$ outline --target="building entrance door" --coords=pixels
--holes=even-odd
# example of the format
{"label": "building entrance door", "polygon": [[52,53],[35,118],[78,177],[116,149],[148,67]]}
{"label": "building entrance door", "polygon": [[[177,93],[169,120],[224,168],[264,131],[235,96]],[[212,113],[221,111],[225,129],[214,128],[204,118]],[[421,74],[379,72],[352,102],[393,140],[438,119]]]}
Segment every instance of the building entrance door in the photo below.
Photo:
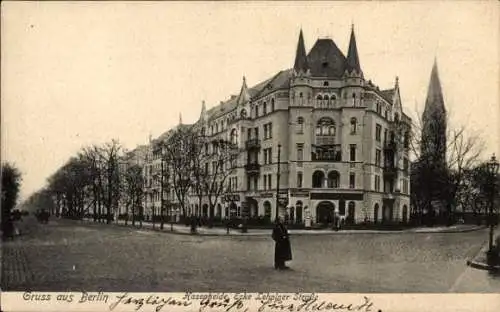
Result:
{"label": "building entrance door", "polygon": [[316,208],[316,222],[325,226],[334,222],[334,216],[335,208],[334,204],[328,201],[323,201],[318,204]]}

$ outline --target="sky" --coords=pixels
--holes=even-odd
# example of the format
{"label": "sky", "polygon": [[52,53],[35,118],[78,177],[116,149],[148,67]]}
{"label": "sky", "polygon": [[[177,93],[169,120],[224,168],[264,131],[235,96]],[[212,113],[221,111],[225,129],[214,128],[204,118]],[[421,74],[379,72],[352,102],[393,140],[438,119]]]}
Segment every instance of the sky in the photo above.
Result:
{"label": "sky", "polygon": [[295,2],[104,2],[2,2],[1,35],[1,159],[17,164],[23,175],[21,200],[45,185],[46,179],[82,147],[92,144],[100,144],[116,138],[128,149],[147,143],[149,135],[157,136],[179,123],[179,112],[184,123],[194,122],[199,116],[203,99],[209,108],[239,92],[244,75],[250,87],[293,65],[299,30],[303,29],[306,49],[310,50],[316,39],[328,37],[346,54],[351,27],[354,23],[360,60],[365,76],[383,89],[393,87],[396,75],[399,79],[404,112],[413,117],[423,110],[432,64],[437,60],[446,106],[451,116],[452,126],[465,125],[473,134],[479,134],[486,144],[485,158],[494,153],[500,156],[499,29],[499,6],[497,1],[425,2]]}

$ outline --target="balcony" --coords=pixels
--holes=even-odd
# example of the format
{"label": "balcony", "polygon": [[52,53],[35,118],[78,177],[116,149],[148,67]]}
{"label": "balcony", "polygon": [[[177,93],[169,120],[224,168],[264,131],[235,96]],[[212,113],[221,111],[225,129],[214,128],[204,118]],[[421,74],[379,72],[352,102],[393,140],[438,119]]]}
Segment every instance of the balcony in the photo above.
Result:
{"label": "balcony", "polygon": [[335,137],[333,136],[316,136],[315,139],[315,145],[317,146],[334,145],[335,145]]}
{"label": "balcony", "polygon": [[248,175],[256,175],[260,174],[260,164],[256,163],[249,163],[245,165],[245,169]]}
{"label": "balcony", "polygon": [[321,152],[311,153],[311,157],[312,161],[335,162],[339,162],[342,161],[341,158],[341,153],[340,151],[336,151],[334,152]]}
{"label": "balcony", "polygon": [[246,148],[247,150],[256,149],[260,149],[261,145],[261,143],[259,139],[250,139],[246,141]]}
{"label": "balcony", "polygon": [[396,167],[391,164],[386,164],[384,167],[384,174],[383,172],[384,178],[394,179],[397,175],[398,170],[397,167]]}
{"label": "balcony", "polygon": [[385,141],[384,144],[384,150],[389,151],[395,151],[397,147],[396,142],[394,141]]}

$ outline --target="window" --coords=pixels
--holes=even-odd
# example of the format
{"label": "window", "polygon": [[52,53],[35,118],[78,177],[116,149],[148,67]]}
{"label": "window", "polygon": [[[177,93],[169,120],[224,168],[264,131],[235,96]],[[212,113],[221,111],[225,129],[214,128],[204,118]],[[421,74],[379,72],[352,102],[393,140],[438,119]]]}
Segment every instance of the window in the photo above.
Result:
{"label": "window", "polygon": [[351,117],[350,124],[351,128],[350,129],[350,133],[352,134],[356,134],[357,130],[357,119],[353,117],[352,119]]}
{"label": "window", "polygon": [[271,164],[272,162],[272,148],[266,148],[268,149],[264,149],[264,164]]}
{"label": "window", "polygon": [[382,109],[381,106],[380,102],[377,102],[376,105],[376,112],[379,114],[381,114]]}
{"label": "window", "polygon": [[387,141],[388,131],[388,129],[384,129],[384,143],[388,142]]}
{"label": "window", "polygon": [[299,161],[303,161],[303,144],[297,144],[297,160]]}
{"label": "window", "polygon": [[304,125],[304,118],[302,117],[298,117],[297,119],[298,129],[298,133],[303,133]]}
{"label": "window", "polygon": [[356,144],[351,144],[350,147],[350,161],[356,161]]}
{"label": "window", "polygon": [[259,139],[259,128],[257,127],[255,128],[254,129],[254,137],[255,139]]}
{"label": "window", "polygon": [[271,205],[269,201],[265,201],[267,202],[264,202],[263,207],[264,205],[264,212],[265,216],[270,218],[271,216],[272,209],[271,211]]}
{"label": "window", "polygon": [[267,114],[267,104],[265,101],[263,104],[263,113],[264,115]]}
{"label": "window", "polygon": [[253,139],[252,138],[252,128],[248,128],[247,131],[247,140]]}
{"label": "window", "polygon": [[297,188],[302,188],[303,179],[303,175],[302,172],[298,172],[297,175]]}
{"label": "window", "polygon": [[328,81],[324,81],[323,86],[329,86],[329,82]]}
{"label": "window", "polygon": [[349,178],[349,187],[351,188],[355,188],[355,173],[350,173]]}
{"label": "window", "polygon": [[330,118],[321,118],[318,122],[316,128],[316,135],[323,136],[335,136],[336,130],[334,121]]}
{"label": "window", "polygon": [[259,117],[259,107],[257,104],[255,107],[255,116],[256,118]]}
{"label": "window", "polygon": [[271,111],[274,111],[275,109],[275,100],[273,99],[271,99]]}
{"label": "window", "polygon": [[409,193],[408,186],[408,182],[407,180],[403,180],[403,193],[407,194]]}
{"label": "window", "polygon": [[269,124],[264,124],[264,139],[267,139],[272,138],[272,123],[267,123]]}
{"label": "window", "polygon": [[240,113],[240,118],[244,119],[247,118],[247,113],[245,109],[242,109]]}
{"label": "window", "polygon": [[340,177],[339,173],[336,171],[332,171],[328,173],[328,177],[327,182],[328,188],[337,188],[339,187]]}
{"label": "window", "polygon": [[263,177],[264,181],[263,182],[263,186],[264,190],[267,190],[267,175],[264,175]]}
{"label": "window", "polygon": [[406,131],[404,135],[404,148],[408,148],[409,146],[410,136],[408,131]]}
{"label": "window", "polygon": [[408,172],[409,170],[409,160],[406,158],[404,158],[403,161],[403,167],[405,172]]}
{"label": "window", "polygon": [[323,172],[321,171],[315,171],[313,174],[312,178],[313,186],[311,187],[316,188],[321,188],[323,187],[324,179],[325,177]]}
{"label": "window", "polygon": [[376,141],[380,142],[381,140],[381,134],[382,128],[380,124],[376,124]]}
{"label": "window", "polygon": [[379,193],[380,189],[380,177],[381,176],[377,175],[375,177],[375,183],[374,181],[375,185],[374,187],[376,192],[377,190]]}
{"label": "window", "polygon": [[381,151],[380,149],[376,149],[375,161],[375,165],[377,166],[381,166]]}
{"label": "window", "polygon": [[237,134],[236,129],[232,129],[231,133],[230,134],[230,140],[231,144],[232,144],[236,145],[237,143]]}
{"label": "window", "polygon": [[321,95],[318,95],[316,99],[317,99],[317,106],[321,106],[322,105],[322,101],[323,99]]}
{"label": "window", "polygon": [[269,174],[268,177],[269,181],[268,182],[269,189],[272,189],[272,174]]}

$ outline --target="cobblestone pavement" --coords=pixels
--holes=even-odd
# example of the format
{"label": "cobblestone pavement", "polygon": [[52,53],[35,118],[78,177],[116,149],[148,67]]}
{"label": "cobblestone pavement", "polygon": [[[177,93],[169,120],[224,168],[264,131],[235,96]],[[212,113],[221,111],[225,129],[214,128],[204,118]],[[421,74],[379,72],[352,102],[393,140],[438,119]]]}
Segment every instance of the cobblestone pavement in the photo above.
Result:
{"label": "cobblestone pavement", "polygon": [[2,290],[21,290],[28,289],[60,291],[98,291],[188,291],[246,291],[250,292],[275,291],[291,292],[300,291],[333,292],[500,292],[500,277],[467,267],[466,260],[476,254],[487,238],[487,232],[483,230],[463,233],[403,233],[399,235],[369,234],[350,234],[331,236],[292,236],[293,259],[290,271],[275,271],[272,266],[274,247],[271,237],[259,236],[201,236],[179,235],[99,224],[88,224],[65,220],[53,220],[47,225],[42,225],[27,219],[20,225],[23,235],[16,240],[3,245]]}

